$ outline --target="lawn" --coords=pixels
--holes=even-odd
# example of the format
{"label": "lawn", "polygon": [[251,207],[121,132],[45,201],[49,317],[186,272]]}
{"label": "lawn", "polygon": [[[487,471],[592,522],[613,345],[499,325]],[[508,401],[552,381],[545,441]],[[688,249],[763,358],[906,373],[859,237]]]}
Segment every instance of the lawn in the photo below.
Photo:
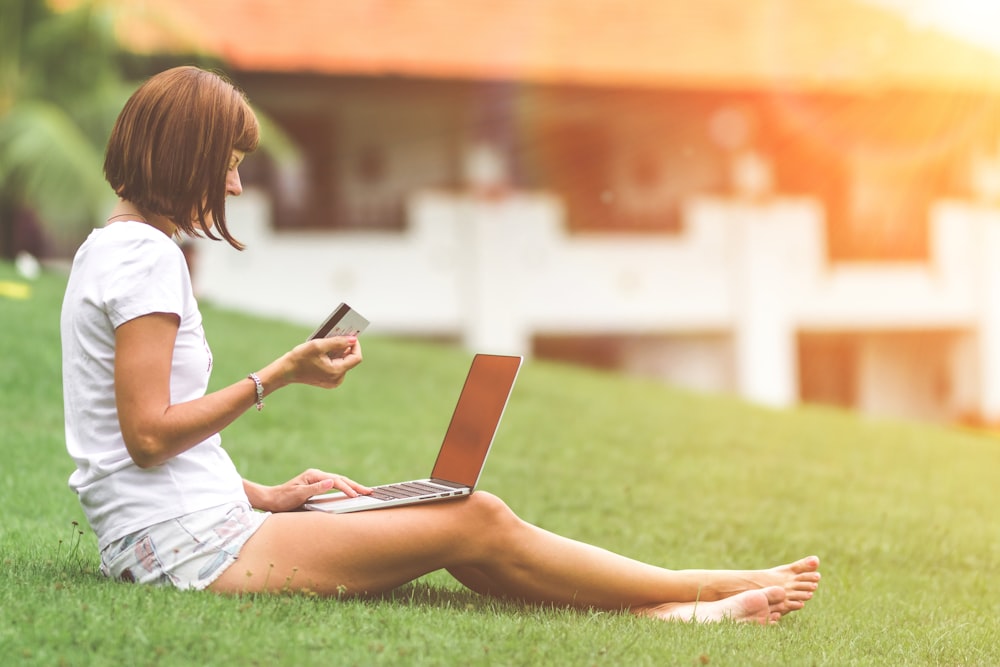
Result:
{"label": "lawn", "polygon": [[[1000,482],[1000,443],[994,435],[923,425],[868,420],[830,409],[767,410],[727,398],[698,396],[645,381],[536,361],[523,367],[481,485],[499,494],[524,518],[551,530],[669,567],[764,567],[815,552],[823,558],[823,584],[813,602],[775,627],[669,624],[612,613],[529,607],[478,598],[438,572],[381,600],[348,602],[301,596],[226,598],[107,582],[98,573],[95,541],[66,482],[72,466],[63,448],[58,315],[64,278],[46,273],[24,294],[0,288],[0,563],[0,660],[3,664],[214,665],[1000,665]],[[309,466],[325,467],[371,484],[426,473],[471,358],[463,349],[371,336],[365,338],[365,363],[335,392],[295,387],[270,397],[265,411],[248,413],[224,433],[224,441],[244,475],[266,483],[280,482]],[[205,307],[206,326],[215,354],[215,382],[227,383],[270,360],[309,333],[305,328]],[[9,265],[0,263],[0,283],[19,280]]]}

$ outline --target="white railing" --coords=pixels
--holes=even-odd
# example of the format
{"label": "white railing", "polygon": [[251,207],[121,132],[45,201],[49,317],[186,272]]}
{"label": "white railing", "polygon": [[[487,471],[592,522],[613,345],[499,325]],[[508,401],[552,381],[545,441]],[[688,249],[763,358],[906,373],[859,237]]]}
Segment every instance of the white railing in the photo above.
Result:
{"label": "white railing", "polygon": [[[567,234],[559,200],[544,194],[515,194],[497,202],[433,191],[416,194],[409,200],[407,229],[403,233],[344,231],[274,232],[265,196],[251,190],[230,204],[231,229],[249,247],[240,254],[219,243],[199,242],[195,280],[200,296],[225,306],[313,325],[341,300],[351,303],[373,321],[371,332],[453,336],[477,351],[529,353],[533,336],[541,334],[642,334],[722,337],[731,341],[731,386],[716,387],[768,405],[788,405],[798,400],[796,334],[801,331],[949,330],[959,333],[953,371],[959,404],[946,407],[1000,420],[1000,212],[955,202],[940,203],[931,214],[931,259],[927,264],[829,265],[826,259],[822,207],[810,199],[776,199],[764,204],[707,198],[692,200],[684,210],[684,232],[674,235]],[[878,384],[878,374],[869,373],[866,382]],[[878,395],[877,385],[862,393]]]}

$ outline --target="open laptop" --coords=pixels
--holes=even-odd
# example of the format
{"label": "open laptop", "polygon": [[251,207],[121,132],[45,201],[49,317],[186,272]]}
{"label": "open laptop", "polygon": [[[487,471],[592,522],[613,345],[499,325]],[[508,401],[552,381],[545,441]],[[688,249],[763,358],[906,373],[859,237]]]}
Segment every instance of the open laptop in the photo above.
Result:
{"label": "open laptop", "polygon": [[342,493],[322,494],[311,497],[305,505],[306,509],[338,513],[378,509],[441,500],[471,494],[479,479],[522,362],[522,356],[476,354],[474,358],[432,471],[428,478],[373,487],[373,494],[350,498]]}

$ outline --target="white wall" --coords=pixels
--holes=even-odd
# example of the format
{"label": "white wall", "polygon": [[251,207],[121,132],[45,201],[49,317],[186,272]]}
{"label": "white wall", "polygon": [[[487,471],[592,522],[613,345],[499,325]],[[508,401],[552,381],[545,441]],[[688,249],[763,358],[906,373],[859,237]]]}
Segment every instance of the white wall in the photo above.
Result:
{"label": "white wall", "polygon": [[[705,390],[734,391],[748,399],[780,407],[798,400],[796,338],[799,331],[869,332],[939,330],[957,331],[955,347],[935,363],[956,376],[948,383],[955,390],[943,409],[974,413],[1000,421],[1000,213],[954,202],[940,204],[932,214],[932,258],[928,264],[830,266],[825,259],[823,212],[815,200],[777,199],[761,204],[706,198],[691,201],[685,209],[684,232],[675,236],[570,235],[564,230],[562,205],[549,195],[524,193],[493,201],[436,192],[421,192],[410,199],[406,232],[274,232],[266,200],[261,193],[250,191],[230,203],[231,227],[248,248],[240,254],[220,243],[198,242],[197,288],[201,296],[219,304],[314,326],[340,301],[350,302],[372,321],[371,332],[455,336],[472,350],[530,354],[532,336],[543,334],[619,334],[678,337],[670,347],[634,344],[626,350],[626,365]],[[863,348],[859,407],[875,412],[928,414],[926,392],[889,399],[928,382],[911,356],[877,340]],[[705,352],[721,340],[731,340],[731,354],[715,356]]]}

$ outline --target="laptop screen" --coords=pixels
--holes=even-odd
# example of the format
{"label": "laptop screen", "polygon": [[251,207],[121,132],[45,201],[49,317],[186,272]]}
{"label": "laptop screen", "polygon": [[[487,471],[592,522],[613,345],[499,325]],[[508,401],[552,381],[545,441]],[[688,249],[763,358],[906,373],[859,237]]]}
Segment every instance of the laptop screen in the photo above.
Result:
{"label": "laptop screen", "polygon": [[459,483],[472,487],[476,485],[509,397],[522,360],[521,356],[503,356],[478,354],[474,358],[431,475],[432,478]]}

